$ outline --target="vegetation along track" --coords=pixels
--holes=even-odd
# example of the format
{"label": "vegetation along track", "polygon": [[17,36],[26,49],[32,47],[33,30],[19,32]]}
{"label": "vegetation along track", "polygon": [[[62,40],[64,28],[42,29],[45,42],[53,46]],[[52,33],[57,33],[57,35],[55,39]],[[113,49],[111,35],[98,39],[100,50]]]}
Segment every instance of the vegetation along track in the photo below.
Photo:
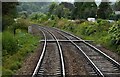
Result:
{"label": "vegetation along track", "polygon": [[[41,40],[41,41],[46,43],[47,42],[49,42],[50,46],[54,46],[51,48],[54,49],[52,54],[52,52],[50,52],[49,56],[54,57],[55,53],[59,60],[56,60],[57,63],[57,61],[61,61],[58,64],[58,66],[62,66],[63,65],[59,65],[61,63],[65,61],[64,74],[63,72],[63,68],[61,72],[61,73],[64,77],[65,73],[69,75],[95,75],[104,76],[102,77],[107,76],[119,76],[120,74],[120,64],[110,57],[101,51],[84,40],[81,39],[73,35],[63,31],[59,30],[60,29],[50,28],[44,27],[44,31],[42,31],[45,37],[45,40]],[[62,60],[60,60],[62,58],[60,58],[62,54],[57,55],[59,53],[61,52],[57,52],[57,53],[55,52],[58,51],[58,50],[60,51],[61,50],[62,53],[62,50],[63,50],[64,59]],[[47,37],[51,35],[53,36],[53,38],[46,41],[46,37],[45,34],[47,35]],[[36,75],[37,74],[39,74],[38,70],[41,70],[39,69],[41,68],[39,67],[35,67],[38,68],[37,71],[37,73],[34,71]],[[38,62],[38,66],[43,66],[42,65],[42,64]],[[46,62],[45,64],[43,60],[43,65],[46,65]],[[49,72],[48,70],[47,75],[49,75],[50,71]],[[60,42],[60,44],[58,47],[58,43]],[[82,61],[81,58],[82,58],[84,57],[84,58]],[[57,66],[56,63],[55,64],[54,66]],[[78,53],[82,53],[83,54],[78,54]],[[83,57],[79,56],[82,55],[83,55]],[[86,70],[83,68],[87,68]],[[49,44],[45,45],[47,46]],[[49,62],[48,65],[50,65]],[[83,65],[81,64],[82,62],[83,64]],[[47,70],[49,68],[48,66]],[[50,74],[52,75],[54,75],[54,74]],[[44,45],[44,47],[43,50],[45,47]],[[49,47],[48,50],[49,52]],[[34,72],[33,75],[34,77]],[[43,32],[47,32],[45,33]],[[62,49],[60,48],[62,47]],[[59,48],[61,49],[59,50]],[[84,63],[83,61],[84,59]],[[47,50],[46,51],[47,53]],[[70,54],[72,55],[69,55]],[[84,72],[81,72],[82,71]]]}

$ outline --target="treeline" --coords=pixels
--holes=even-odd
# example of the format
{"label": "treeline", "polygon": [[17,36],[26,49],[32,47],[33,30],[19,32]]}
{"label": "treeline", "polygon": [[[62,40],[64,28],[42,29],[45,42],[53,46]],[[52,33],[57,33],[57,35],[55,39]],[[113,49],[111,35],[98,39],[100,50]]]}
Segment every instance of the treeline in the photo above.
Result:
{"label": "treeline", "polygon": [[2,30],[3,30],[7,27],[13,24],[14,22],[14,18],[16,18],[18,14],[17,13],[16,6],[19,4],[16,2],[2,2]]}
{"label": "treeline", "polygon": [[116,10],[120,10],[120,2],[116,2],[114,5],[110,5],[113,3],[107,2],[102,2],[98,8],[96,4],[94,3],[96,2],[75,2],[72,4],[73,3],[63,2],[59,3],[55,2],[30,2],[24,3],[26,2],[22,2],[18,4],[20,5],[18,7],[17,5],[17,10],[19,13],[21,17],[21,15],[25,18],[26,18],[30,15],[34,13],[44,13],[49,15],[53,14],[51,15],[55,15],[59,17],[60,18],[64,17],[62,18],[74,19],[87,19],[89,17],[96,18],[107,19],[111,19],[118,20],[120,17],[120,15],[116,15],[115,12]]}
{"label": "treeline", "polygon": [[99,18],[104,19],[115,19],[115,20],[119,19],[119,15],[117,15],[115,14],[115,10],[118,10],[120,5],[120,2],[116,3],[115,5],[111,5],[110,2],[102,2],[99,7],[99,9],[96,5],[95,2],[74,2],[74,4],[69,3],[65,2],[63,2],[59,4],[55,3],[52,3],[49,8],[49,13],[57,16],[60,18],[62,17],[72,19],[85,19],[89,17]]}
{"label": "treeline", "polygon": [[20,13],[24,13],[31,14],[35,12],[40,12],[44,13],[48,11],[49,7],[49,5],[52,3],[48,2],[26,2],[28,3],[24,2],[22,2],[18,4],[20,5],[18,6],[17,7],[17,11]]}

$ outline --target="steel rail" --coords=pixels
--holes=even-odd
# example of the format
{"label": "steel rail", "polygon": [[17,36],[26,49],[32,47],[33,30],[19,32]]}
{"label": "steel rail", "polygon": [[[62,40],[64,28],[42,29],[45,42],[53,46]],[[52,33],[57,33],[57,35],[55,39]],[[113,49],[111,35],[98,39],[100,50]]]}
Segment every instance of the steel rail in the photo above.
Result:
{"label": "steel rail", "polygon": [[66,73],[65,75],[65,67],[64,63],[65,65],[64,60],[62,50],[60,45],[59,42],[54,34],[48,30],[44,28],[43,29],[47,31],[53,36],[57,43],[58,48],[60,53],[61,63],[62,69],[62,73],[63,77],[65,77]]}
{"label": "steel rail", "polygon": [[97,74],[103,77],[104,77],[103,73],[101,71],[94,63],[87,55],[79,46],[66,36],[60,32],[58,30],[57,32],[63,36],[71,42],[74,46],[78,48],[87,59],[93,67]]}
{"label": "steel rail", "polygon": [[47,43],[46,39],[46,35],[45,34],[40,28],[39,31],[40,29],[44,37],[45,41],[44,42],[44,46],[40,57],[36,67],[32,75],[32,77],[35,77],[41,64],[45,53]]}
{"label": "steel rail", "polygon": [[[69,40],[57,40],[60,42],[69,42]],[[56,42],[56,40],[47,40],[47,42]],[[83,42],[80,40],[73,40],[71,41],[78,42]],[[40,40],[40,42],[44,42],[46,40]],[[85,40],[86,42],[90,42],[90,40]]]}
{"label": "steel rail", "polygon": [[72,36],[77,39],[82,41],[82,42],[93,49],[97,51],[105,57],[111,62],[114,64],[120,69],[120,63],[115,60],[100,50],[94,46],[90,44],[84,40],[80,39],[79,37],[75,36],[74,35],[64,31],[57,28],[53,28],[63,32],[64,33],[65,33]]}

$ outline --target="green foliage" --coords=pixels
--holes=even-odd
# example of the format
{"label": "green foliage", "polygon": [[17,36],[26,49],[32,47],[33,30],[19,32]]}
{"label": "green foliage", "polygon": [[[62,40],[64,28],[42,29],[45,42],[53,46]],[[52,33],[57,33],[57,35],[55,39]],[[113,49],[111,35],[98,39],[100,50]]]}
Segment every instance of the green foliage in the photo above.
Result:
{"label": "green foliage", "polygon": [[23,46],[24,48],[25,43],[30,46],[32,47],[33,46],[37,44],[35,43],[39,40],[34,36],[34,37],[31,35],[27,33],[21,32],[20,28],[19,30],[18,28],[16,31],[16,36],[15,37],[17,40],[18,46],[22,48]]}
{"label": "green foliage", "polygon": [[[30,22],[28,19],[18,19],[17,23],[14,23],[13,25],[14,29],[17,29],[28,30],[28,25],[29,27],[31,23]],[[12,25],[11,24],[11,26],[12,26]]]}
{"label": "green foliage", "polygon": [[109,2],[101,2],[101,3],[97,12],[98,18],[106,19],[110,18],[110,16],[113,12],[111,6],[110,8]]}
{"label": "green foliage", "polygon": [[18,12],[21,12],[26,11],[28,15],[32,14],[33,12],[37,12],[46,13],[48,10],[48,8],[51,3],[52,2],[23,2],[19,3],[19,7],[18,5],[17,8]]}
{"label": "green foliage", "polygon": [[3,55],[7,54],[11,54],[15,53],[18,48],[18,47],[15,37],[14,39],[14,35],[10,32],[8,31],[4,31],[3,34],[2,41],[2,45],[3,49],[2,47],[3,51]]}
{"label": "green foliage", "polygon": [[16,6],[18,5],[17,1],[15,2],[10,2],[12,3],[8,2],[4,2],[3,1],[2,6],[4,9],[2,9],[2,14],[5,15],[6,15],[6,14],[11,16],[14,17],[15,17],[17,12],[16,11]]}
{"label": "green foliage", "polygon": [[10,69],[10,70],[14,71],[20,68],[21,67],[21,63],[19,61],[15,61],[17,62],[12,63]]}
{"label": "green foliage", "polygon": [[62,29],[66,31],[68,31],[76,35],[81,37],[82,38],[86,40],[94,40],[94,43],[100,44],[109,49],[115,51],[119,54],[120,54],[120,47],[119,49],[120,45],[120,21],[111,23],[106,20],[100,19],[99,19],[95,22],[81,21],[83,20],[78,21],[80,22],[79,24],[77,20],[74,20],[74,21],[63,18],[59,19],[57,19],[46,21],[46,23],[42,25],[52,26],[50,27],[56,27]]}
{"label": "green foliage", "polygon": [[14,19],[9,16],[5,15],[2,19],[2,30],[4,30],[10,26],[8,25],[12,25],[14,23]]}
{"label": "green foliage", "polygon": [[65,26],[62,27],[63,29],[69,31],[74,32],[75,31],[75,27],[76,25],[75,24],[71,22],[67,22],[65,25]]}
{"label": "green foliage", "polygon": [[35,20],[40,23],[41,22],[47,21],[49,17],[45,14],[41,13],[35,13],[31,15],[30,18],[31,20]]}
{"label": "green foliage", "polygon": [[116,23],[111,27],[110,28],[109,32],[111,35],[111,40],[112,44],[116,45],[120,45],[120,21],[119,21]]}
{"label": "green foliage", "polygon": [[103,30],[108,31],[109,30],[109,26],[110,27],[115,23],[109,23],[108,21],[101,19],[99,19],[97,20],[99,33],[102,29]]}
{"label": "green foliage", "polygon": [[117,48],[118,54],[120,54],[120,45],[118,45]]}
{"label": "green foliage", "polygon": [[23,11],[19,13],[19,16],[24,19],[26,19],[28,16],[28,12],[27,11]]}
{"label": "green foliage", "polygon": [[120,8],[120,1],[119,1],[115,3],[114,9],[116,10],[120,10],[119,6]]}
{"label": "green foliage", "polygon": [[49,7],[49,13],[52,14],[53,14],[53,13],[55,9],[58,5],[56,3],[52,3]]}
{"label": "green foliage", "polygon": [[3,30],[13,23],[14,23],[14,19],[17,15],[16,6],[19,4],[16,2],[10,2],[12,3],[8,2],[3,2],[2,5],[3,9],[2,10],[2,19],[3,17],[2,22],[2,30]]}
{"label": "green foliage", "polygon": [[55,3],[52,3],[49,7],[49,12],[50,14],[58,16],[60,18],[64,17],[65,18],[71,18],[70,15],[70,11],[67,7],[66,9],[64,5],[59,5]]}
{"label": "green foliage", "polygon": [[[3,70],[2,73],[4,75],[2,77],[12,77],[13,72],[11,70],[3,68],[2,70]],[[3,71],[4,71],[4,72]]]}
{"label": "green foliage", "polygon": [[97,27],[97,23],[89,22],[85,22],[83,23],[79,26],[77,27],[79,28],[76,28],[77,33],[79,33],[79,32],[84,35],[89,35],[87,36],[95,34],[98,30],[97,29],[98,25]]}
{"label": "green foliage", "polygon": [[[8,53],[6,54],[4,51],[6,51],[6,49],[3,49],[3,55],[4,54],[5,54],[2,59],[3,76],[7,76],[9,75],[7,74],[12,75],[20,68],[21,68],[22,61],[24,61],[24,60],[28,54],[32,53],[37,46],[38,44],[39,38],[38,36],[34,36],[30,34],[29,34],[24,31],[20,29],[16,29],[16,33],[15,36],[11,37],[12,34],[9,32],[5,33],[7,32],[4,33],[9,36],[8,37],[14,38],[14,41],[18,43],[15,45],[14,44],[14,48],[17,50],[15,50],[15,53],[12,54],[12,55]],[[8,39],[9,40],[6,36],[7,39],[4,39],[6,43],[9,43]],[[18,48],[19,49],[16,49],[16,47],[15,46],[19,47]],[[5,46],[9,46],[8,44]],[[13,50],[11,51],[14,52]],[[9,52],[8,50],[7,52]],[[11,45],[11,42],[10,43]]]}
{"label": "green foliage", "polygon": [[[74,4],[76,8],[74,8],[73,12],[72,16],[73,14],[73,18],[78,19],[83,19],[84,18],[85,19],[89,17],[95,17],[97,8],[95,2],[75,2]],[[92,10],[89,10],[90,9]]]}
{"label": "green foliage", "polygon": [[28,25],[29,27],[31,23],[30,20],[26,19],[18,18],[16,19],[17,21],[13,23],[6,28],[6,30],[10,30],[13,34],[15,34],[15,30],[18,29],[26,30],[27,32],[28,28]]}

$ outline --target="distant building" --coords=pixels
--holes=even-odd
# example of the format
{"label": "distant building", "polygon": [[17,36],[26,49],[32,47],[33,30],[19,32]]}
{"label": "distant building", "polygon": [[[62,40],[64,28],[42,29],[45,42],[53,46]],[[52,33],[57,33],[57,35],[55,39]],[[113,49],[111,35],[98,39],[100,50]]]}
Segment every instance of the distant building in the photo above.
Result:
{"label": "distant building", "polygon": [[95,18],[87,18],[88,21],[95,22]]}
{"label": "distant building", "polygon": [[120,11],[115,11],[115,14],[118,15],[120,14]]}

